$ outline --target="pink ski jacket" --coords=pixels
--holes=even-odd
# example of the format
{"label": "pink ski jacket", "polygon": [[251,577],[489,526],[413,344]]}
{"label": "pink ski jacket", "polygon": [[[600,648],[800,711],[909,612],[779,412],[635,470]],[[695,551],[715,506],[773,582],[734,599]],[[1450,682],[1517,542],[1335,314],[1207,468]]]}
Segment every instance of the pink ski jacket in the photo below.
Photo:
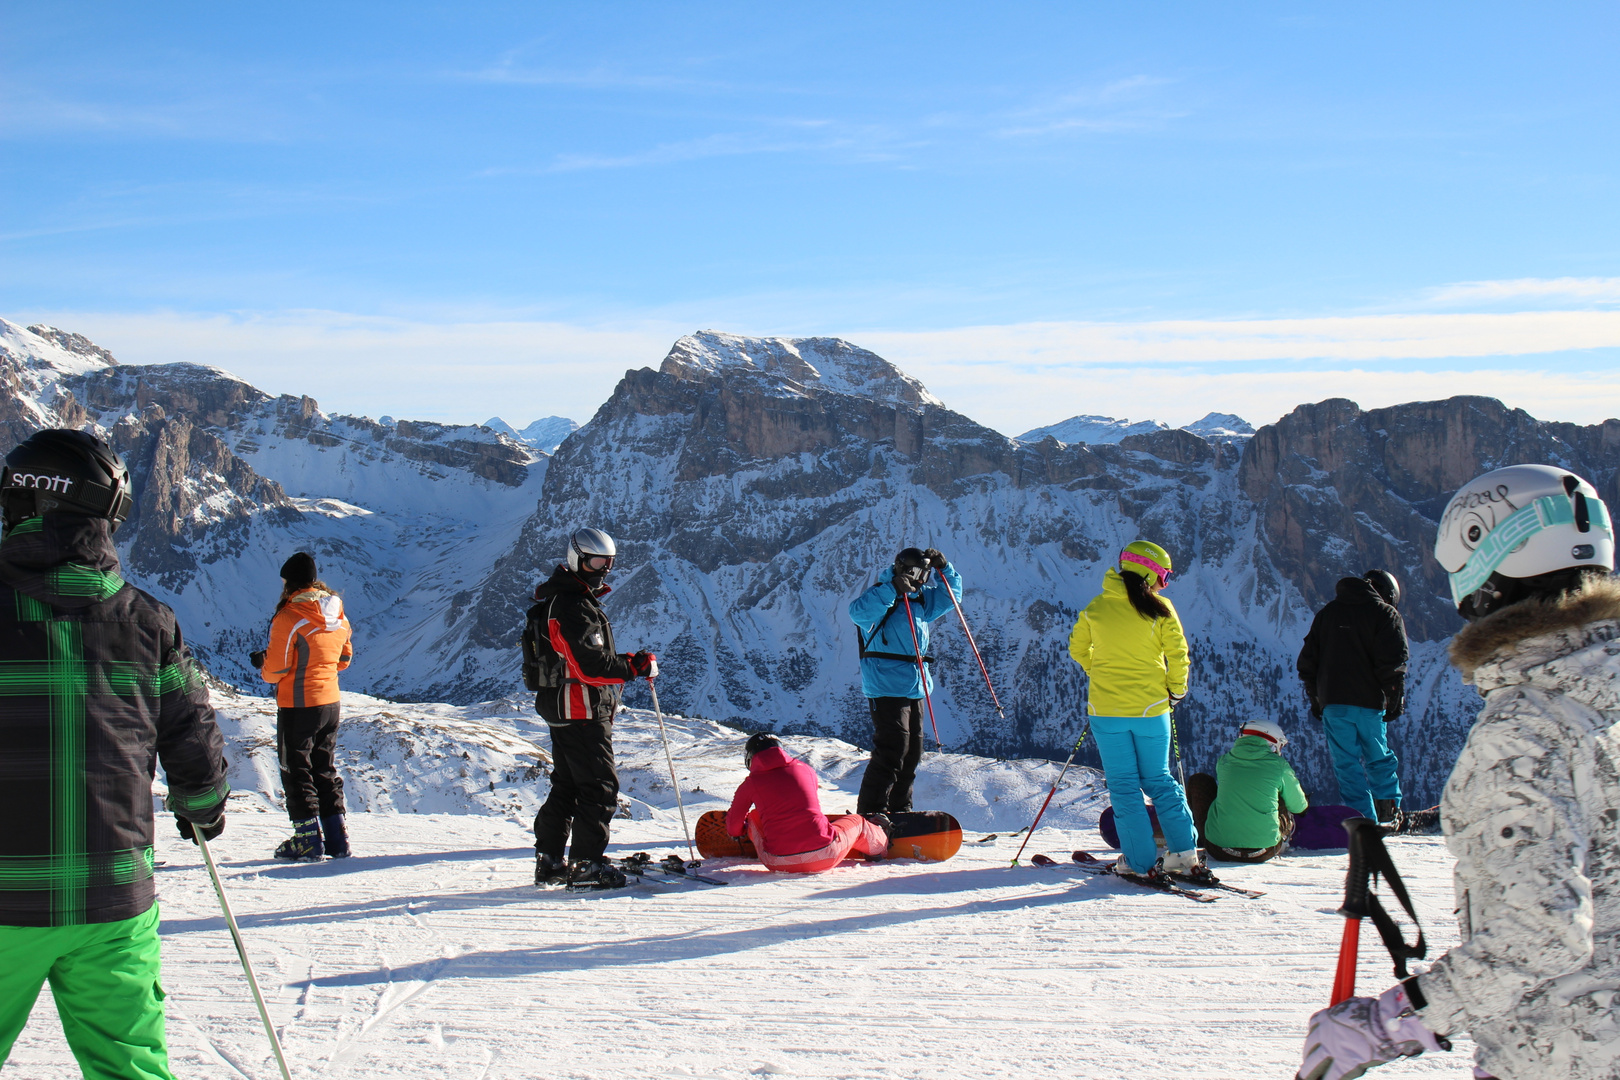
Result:
{"label": "pink ski jacket", "polygon": [[837,835],[821,810],[818,791],[818,777],[810,766],[790,756],[781,747],[771,747],[754,755],[750,765],[750,775],[737,789],[727,816],[727,832],[734,837],[745,834],[750,806],[758,808],[756,818],[765,851],[773,855],[788,856],[825,848]]}

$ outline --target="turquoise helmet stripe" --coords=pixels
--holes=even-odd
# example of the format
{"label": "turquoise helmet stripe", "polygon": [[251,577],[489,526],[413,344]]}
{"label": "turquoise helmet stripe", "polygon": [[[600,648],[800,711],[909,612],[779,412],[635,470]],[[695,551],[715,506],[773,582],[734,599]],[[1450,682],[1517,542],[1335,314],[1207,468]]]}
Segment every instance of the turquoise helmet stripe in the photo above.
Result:
{"label": "turquoise helmet stripe", "polygon": [[[1480,588],[1508,556],[1537,533],[1554,526],[1575,524],[1574,500],[1566,495],[1548,495],[1520,508],[1489,532],[1461,569],[1449,576],[1454,601],[1459,604]],[[1613,536],[1612,520],[1602,499],[1585,498],[1591,529]]]}

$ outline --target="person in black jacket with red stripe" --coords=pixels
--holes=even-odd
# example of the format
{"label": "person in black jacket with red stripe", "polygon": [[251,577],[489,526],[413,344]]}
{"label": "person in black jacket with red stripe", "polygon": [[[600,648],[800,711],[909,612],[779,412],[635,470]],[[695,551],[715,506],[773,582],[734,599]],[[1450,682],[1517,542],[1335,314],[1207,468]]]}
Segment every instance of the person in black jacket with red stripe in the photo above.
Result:
{"label": "person in black jacket with red stripe", "polygon": [[[525,685],[536,692],[535,709],[550,727],[553,754],[550,792],[535,819],[537,885],[560,884],[606,888],[624,884],[623,874],[603,861],[619,790],[612,745],[612,727],[625,683],[637,677],[656,678],[656,659],[651,653],[619,654],[615,650],[611,625],[600,601],[611,589],[603,583],[617,556],[613,538],[597,529],[580,529],[571,536],[566,565],[557,566],[549,579],[537,586],[522,638]],[[572,832],[571,861],[563,858]]]}
{"label": "person in black jacket with red stripe", "polygon": [[1296,662],[1314,716],[1323,721],[1339,783],[1342,803],[1358,810],[1365,817],[1384,822],[1395,821],[1401,798],[1397,757],[1388,746],[1386,727],[1404,712],[1404,681],[1408,660],[1408,643],[1403,620],[1397,610],[1401,592],[1395,578],[1384,570],[1369,570],[1360,578],[1343,578],[1336,585],[1336,596],[1316,616]]}
{"label": "person in black jacket with red stripe", "polygon": [[223,830],[227,787],[223,745],[205,687],[170,608],[122,580],[112,536],[132,505],[127,468],[111,447],[84,432],[55,429],[38,432],[8,454],[0,480],[4,535],[0,543],[0,809],[7,826],[0,832],[0,1063],[6,1059],[47,979],[67,1039],[86,1076],[170,1078],[159,971],[158,913],[154,890],[153,766],[161,761],[180,833],[191,840],[194,825],[210,840]]}

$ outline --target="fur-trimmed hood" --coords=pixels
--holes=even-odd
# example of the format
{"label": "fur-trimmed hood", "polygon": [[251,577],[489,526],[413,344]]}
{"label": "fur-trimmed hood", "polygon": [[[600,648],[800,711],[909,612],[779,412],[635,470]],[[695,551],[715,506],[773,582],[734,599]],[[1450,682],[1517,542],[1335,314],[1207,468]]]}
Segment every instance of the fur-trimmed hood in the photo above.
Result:
{"label": "fur-trimmed hood", "polygon": [[1474,683],[1483,694],[1502,685],[1550,682],[1549,689],[1564,689],[1558,685],[1568,673],[1562,669],[1585,664],[1571,664],[1575,654],[1599,644],[1601,653],[1620,652],[1620,580],[1608,577],[1589,580],[1582,588],[1552,599],[1520,601],[1470,624],[1455,636],[1449,648],[1450,658],[1467,682]]}

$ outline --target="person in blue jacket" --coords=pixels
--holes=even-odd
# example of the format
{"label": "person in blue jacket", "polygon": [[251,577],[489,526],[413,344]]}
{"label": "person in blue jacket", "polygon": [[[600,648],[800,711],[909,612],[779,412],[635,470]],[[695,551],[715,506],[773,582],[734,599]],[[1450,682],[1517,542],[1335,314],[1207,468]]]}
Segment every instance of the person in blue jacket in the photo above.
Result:
{"label": "person in blue jacket", "polygon": [[[909,546],[897,555],[894,566],[881,572],[878,582],[851,603],[848,610],[859,635],[863,694],[867,696],[874,727],[874,746],[857,799],[857,814],[896,814],[911,810],[914,778],[923,750],[923,698],[934,688],[931,673],[924,685],[931,622],[954,607],[946,583],[959,598],[963,579],[937,549],[920,550]],[[937,569],[940,577],[930,581],[931,571]]]}

